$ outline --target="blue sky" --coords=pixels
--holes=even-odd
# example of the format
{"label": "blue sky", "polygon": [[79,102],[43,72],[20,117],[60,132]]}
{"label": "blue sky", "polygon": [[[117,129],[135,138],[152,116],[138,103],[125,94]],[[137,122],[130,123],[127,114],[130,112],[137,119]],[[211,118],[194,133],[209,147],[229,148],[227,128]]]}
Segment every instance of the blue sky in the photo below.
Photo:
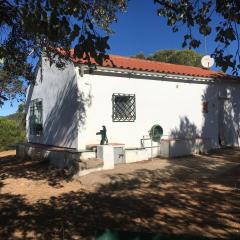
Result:
{"label": "blue sky", "polygon": [[[153,0],[131,0],[129,3],[127,12],[123,14],[119,14],[118,21],[111,26],[115,33],[111,37],[109,43],[111,48],[109,53],[127,56],[134,55],[143,51],[146,56],[160,49],[181,49],[181,44],[185,33],[184,29],[177,33],[173,33],[170,28],[166,24],[166,20],[158,16],[157,15],[157,6],[153,2]],[[12,107],[8,101],[0,110],[0,115],[7,115],[16,112],[19,103],[15,100],[12,105]],[[209,54],[215,49],[215,45],[212,37],[207,37],[207,49]],[[204,43],[198,50],[196,51],[205,55]],[[201,39],[204,42],[204,38]]]}
{"label": "blue sky", "polygon": [[[157,50],[164,49],[182,49],[181,46],[184,34],[186,33],[184,27],[181,32],[173,33],[171,28],[166,25],[166,20],[162,18],[157,15],[157,5],[153,3],[153,0],[132,0],[129,2],[128,11],[125,13],[119,15],[118,22],[112,25],[112,27],[115,33],[111,38],[109,43],[110,43],[111,48],[109,52],[113,54],[126,55],[126,56],[138,54],[141,50],[145,55],[149,55]],[[213,38],[207,37],[207,49],[209,52],[215,49]],[[199,49],[195,51],[205,54],[204,43]],[[204,38],[199,39],[204,42]]]}

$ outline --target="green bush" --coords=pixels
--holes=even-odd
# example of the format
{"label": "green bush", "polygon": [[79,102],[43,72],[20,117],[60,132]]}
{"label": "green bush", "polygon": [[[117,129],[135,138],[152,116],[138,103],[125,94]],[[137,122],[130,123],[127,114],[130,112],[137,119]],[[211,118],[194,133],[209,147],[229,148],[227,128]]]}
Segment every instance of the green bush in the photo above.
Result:
{"label": "green bush", "polygon": [[0,118],[0,150],[5,150],[14,149],[17,143],[25,141],[25,131],[22,125],[17,120],[4,118]]}

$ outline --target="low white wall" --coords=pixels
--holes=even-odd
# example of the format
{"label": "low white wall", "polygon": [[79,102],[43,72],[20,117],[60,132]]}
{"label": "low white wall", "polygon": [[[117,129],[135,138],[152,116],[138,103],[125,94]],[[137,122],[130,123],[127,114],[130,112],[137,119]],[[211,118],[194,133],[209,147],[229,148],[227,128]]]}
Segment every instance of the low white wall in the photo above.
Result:
{"label": "low white wall", "polygon": [[197,139],[178,139],[166,140],[162,140],[160,146],[160,156],[162,157],[171,158],[176,157],[187,156],[196,153],[206,153],[211,149],[212,149],[211,139],[203,138],[205,139],[199,138],[195,138]]}
{"label": "low white wall", "polygon": [[82,151],[80,154],[80,160],[85,160],[89,159],[96,158],[96,151]]}
{"label": "low white wall", "polygon": [[125,162],[128,163],[138,162],[141,161],[148,160],[149,156],[148,155],[147,149],[125,149]]}
{"label": "low white wall", "polygon": [[47,160],[51,163],[49,164],[52,165],[56,167],[61,169],[67,167],[71,167],[75,161],[80,159],[80,153],[75,152],[65,151],[50,150],[36,146],[30,145],[26,143],[27,144],[22,143],[24,144],[18,144],[16,148],[16,154],[17,158],[22,160],[31,159],[35,161],[43,161]]}

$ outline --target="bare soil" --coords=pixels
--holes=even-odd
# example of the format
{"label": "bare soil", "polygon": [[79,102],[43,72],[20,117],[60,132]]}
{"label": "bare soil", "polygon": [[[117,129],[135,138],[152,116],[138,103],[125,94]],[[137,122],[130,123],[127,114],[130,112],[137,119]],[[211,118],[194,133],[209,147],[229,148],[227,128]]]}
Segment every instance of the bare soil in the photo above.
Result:
{"label": "bare soil", "polygon": [[96,230],[110,229],[123,231],[140,232],[154,232],[174,236],[191,236],[195,237],[204,236],[211,238],[240,239],[240,149],[225,149],[209,155],[203,155],[174,159],[156,159],[139,163],[119,165],[113,170],[92,173],[74,180],[67,177],[64,173],[51,169],[47,162],[29,161],[17,161],[14,151],[0,152],[0,239],[93,239]]}

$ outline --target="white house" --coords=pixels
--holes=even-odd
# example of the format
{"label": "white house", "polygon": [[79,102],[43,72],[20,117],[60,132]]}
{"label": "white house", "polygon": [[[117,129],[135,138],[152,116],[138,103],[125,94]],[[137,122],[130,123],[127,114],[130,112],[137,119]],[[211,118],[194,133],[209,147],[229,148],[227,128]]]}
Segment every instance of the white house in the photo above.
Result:
{"label": "white house", "polygon": [[[54,66],[50,66],[47,60],[43,59],[37,74],[36,83],[28,87],[27,98],[27,138],[28,142],[74,149],[79,152],[83,151],[93,145],[99,144],[100,136],[95,134],[105,125],[109,144],[124,144],[126,149],[133,150],[146,150],[148,158],[150,154],[175,155],[184,155],[198,144],[209,149],[225,146],[239,146],[240,91],[240,79],[223,73],[195,67],[171,64],[111,55],[109,60],[104,62],[102,66],[94,65],[90,68],[80,59],[75,59],[67,65],[65,69],[61,70]],[[149,131],[154,124],[160,125],[163,129],[163,135],[161,143],[151,142],[149,138]],[[173,153],[169,152],[172,147]]]}

